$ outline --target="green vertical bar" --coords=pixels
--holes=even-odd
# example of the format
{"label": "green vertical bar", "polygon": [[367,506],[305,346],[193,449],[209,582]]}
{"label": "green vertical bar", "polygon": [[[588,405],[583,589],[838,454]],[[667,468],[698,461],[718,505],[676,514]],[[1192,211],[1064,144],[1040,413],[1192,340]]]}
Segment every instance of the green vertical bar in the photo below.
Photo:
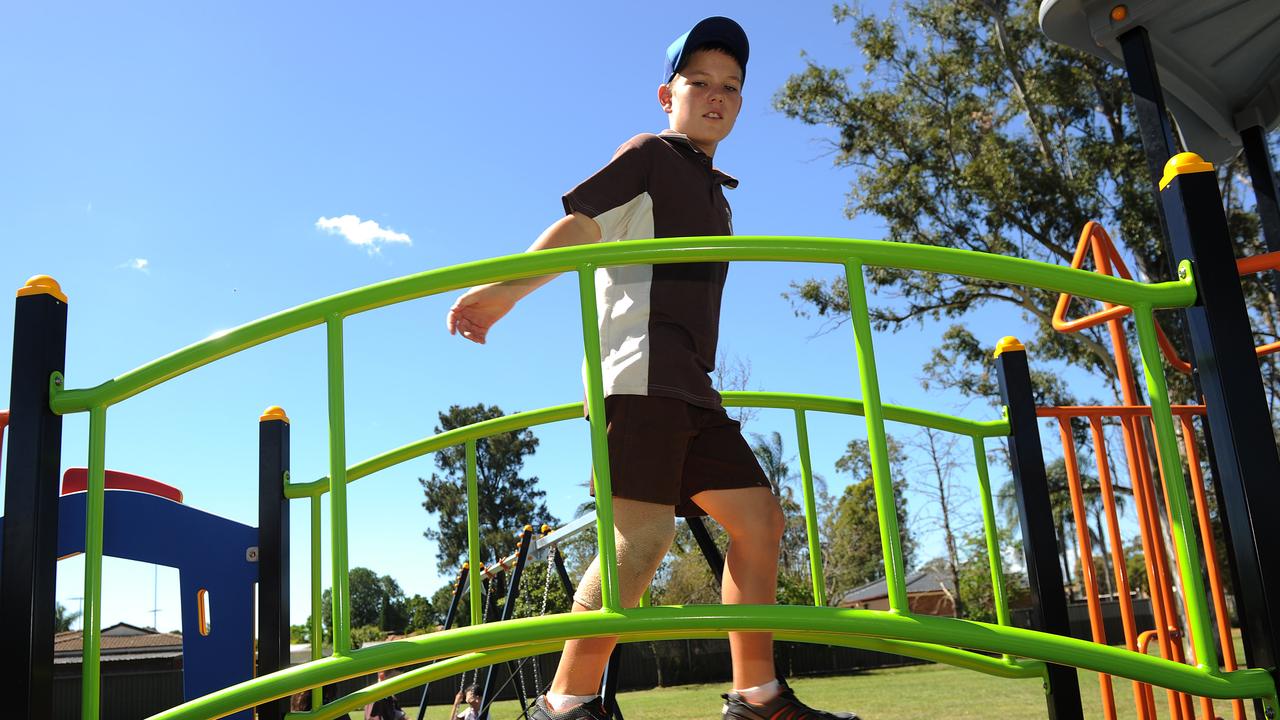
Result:
{"label": "green vertical bar", "polygon": [[1156,440],[1172,517],[1172,531],[1184,593],[1189,626],[1193,634],[1192,641],[1197,665],[1211,673],[1218,673],[1217,655],[1213,645],[1213,631],[1200,572],[1202,560],[1194,529],[1194,520],[1187,494],[1186,481],[1182,472],[1182,459],[1178,447],[1156,333],[1151,307],[1136,305],[1132,308],[1138,332],[1140,352],[1149,395]]}
{"label": "green vertical bar", "polygon": [[105,479],[105,435],[106,407],[98,406],[90,409],[90,428],[86,506],[85,532],[84,587],[85,604],[82,619],[82,720],[96,720],[99,716],[100,692],[100,665],[101,599]]}
{"label": "green vertical bar", "polygon": [[814,605],[820,607],[825,606],[827,601],[822,561],[819,529],[816,514],[816,505],[811,466],[806,417],[804,410],[796,409],[795,414],[802,478],[803,498]]}
{"label": "green vertical bar", "polygon": [[587,401],[589,413],[596,502],[599,567],[602,584],[602,605],[605,610],[616,611],[621,609],[620,590],[618,586],[611,485],[609,462],[595,283],[595,266],[585,263],[578,268],[580,293],[581,313],[588,385]]}
{"label": "green vertical bar", "polygon": [[477,467],[476,440],[472,439],[465,442],[466,470],[468,549],[468,568],[471,624],[474,626],[483,623],[483,596],[481,584],[481,575],[482,567],[480,553],[479,524],[479,511]]}
{"label": "green vertical bar", "polygon": [[[323,656],[322,648],[323,642],[322,613],[321,550],[322,546],[321,535],[321,496],[312,496],[310,500],[311,540],[311,575],[310,579],[311,601],[310,631],[311,637],[311,660],[320,660]],[[323,703],[322,687],[312,688],[312,708],[319,708]]]}
{"label": "green vertical bar", "polygon": [[347,534],[345,424],[343,329],[341,315],[333,314],[326,318],[327,340],[330,482],[332,560],[333,570],[332,588],[333,646],[335,656],[347,655],[351,651]]}
{"label": "green vertical bar", "polygon": [[973,442],[975,466],[978,476],[980,500],[982,508],[983,523],[998,624],[1008,626],[1010,622],[1005,584],[1000,553],[998,529],[993,504],[983,438],[974,435]]}
{"label": "green vertical bar", "polygon": [[888,461],[888,452],[881,399],[875,360],[862,265],[858,260],[846,261],[846,271],[851,313],[871,459],[878,517],[885,564],[887,590],[891,610],[906,613],[909,609],[905,586],[905,567],[896,515],[896,501]]}

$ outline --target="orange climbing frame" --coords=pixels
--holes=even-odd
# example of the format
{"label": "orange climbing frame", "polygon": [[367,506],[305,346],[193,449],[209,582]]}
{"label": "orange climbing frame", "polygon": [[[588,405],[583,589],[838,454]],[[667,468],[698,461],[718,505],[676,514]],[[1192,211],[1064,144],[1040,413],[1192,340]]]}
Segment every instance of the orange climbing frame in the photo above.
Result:
{"label": "orange climbing frame", "polygon": [[[1066,334],[1107,323],[1125,406],[1043,408],[1037,414],[1058,419],[1077,533],[1077,541],[1094,642],[1106,643],[1089,533],[1087,513],[1071,423],[1075,418],[1089,421],[1110,542],[1116,594],[1120,601],[1126,646],[1144,653],[1151,640],[1157,640],[1162,658],[1186,663],[1173,581],[1178,568],[1171,568],[1166,554],[1143,418],[1150,424],[1151,410],[1139,400],[1131,359],[1121,321],[1132,308],[1104,303],[1103,310],[1075,320],[1065,319],[1072,297],[1064,293],[1059,299],[1052,321],[1055,329]],[[1136,631],[1108,454],[1103,431],[1103,419],[1114,419],[1120,425],[1146,565],[1155,629],[1141,633]],[[1213,539],[1193,417],[1205,414],[1202,406],[1183,406],[1172,408],[1180,424],[1196,508],[1197,523],[1206,552],[1205,557],[1224,668],[1231,671],[1237,667],[1218,557],[1213,550]],[[1080,269],[1089,250],[1099,273],[1132,279],[1129,271],[1102,225],[1089,221],[1082,230],[1071,267]],[[1240,275],[1280,269],[1280,252],[1240,259],[1237,264]],[[1151,686],[1135,682],[1133,690],[1139,719],[1155,720],[1156,707]],[[1194,720],[1196,714],[1192,697],[1168,690],[1169,715],[1177,720]],[[1179,357],[1158,325],[1160,347],[1171,367],[1189,373],[1191,365]],[[1110,676],[1100,676],[1105,718],[1115,720],[1115,708]],[[1199,699],[1204,718],[1216,719],[1211,699]],[[1280,341],[1257,347],[1258,357],[1280,350]],[[1233,713],[1236,720],[1245,718],[1244,703],[1233,701]],[[1169,505],[1165,474],[1157,459],[1166,509]],[[1206,665],[1217,665],[1217,658],[1204,659]]]}
{"label": "orange climbing frame", "polygon": [[[1070,267],[1078,269],[1082,268],[1086,252],[1092,250],[1096,272],[1110,276],[1116,274],[1125,279],[1132,279],[1130,272],[1104,228],[1098,222],[1090,221],[1084,226]],[[1124,317],[1132,312],[1131,308],[1104,303],[1104,309],[1074,320],[1066,320],[1066,314],[1073,297],[1068,294],[1061,294],[1052,318],[1054,330],[1065,333],[1071,333]],[[1280,251],[1237,259],[1237,272],[1242,276],[1268,271],[1280,270]],[[1162,352],[1172,367],[1182,373],[1190,373],[1190,363],[1179,356],[1160,326],[1156,325],[1158,340]],[[1260,357],[1280,351],[1280,340],[1256,347],[1256,353]]]}

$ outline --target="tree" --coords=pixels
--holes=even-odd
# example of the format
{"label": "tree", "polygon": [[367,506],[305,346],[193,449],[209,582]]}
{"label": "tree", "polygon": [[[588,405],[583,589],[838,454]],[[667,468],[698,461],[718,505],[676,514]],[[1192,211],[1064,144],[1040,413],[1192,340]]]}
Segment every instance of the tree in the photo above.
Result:
{"label": "tree", "polygon": [[59,601],[55,604],[54,627],[55,632],[66,632],[70,631],[72,624],[82,616],[80,611],[72,613],[67,610]]}
{"label": "tree", "polygon": [[[512,549],[512,535],[526,524],[558,524],[558,520],[549,513],[543,501],[545,493],[537,487],[537,477],[522,478],[523,458],[536,452],[538,441],[529,429],[487,437],[476,442],[476,467],[479,496],[480,539],[483,557],[488,561],[495,561]],[[456,570],[467,556],[467,520],[466,457],[464,446],[454,446],[435,453],[435,464],[444,474],[419,479],[425,498],[422,504],[426,511],[437,516],[437,521],[424,532],[425,537],[438,543],[437,566],[441,572],[450,573]],[[500,407],[479,404],[472,406],[451,406],[448,411],[439,413],[440,424],[434,430],[438,433],[463,427],[482,421],[503,417]]]}
{"label": "tree", "polygon": [[[350,628],[355,629],[370,626],[384,632],[403,633],[408,617],[406,612],[404,595],[397,582],[389,576],[379,576],[373,571],[364,567],[355,567],[348,574],[348,587],[350,598]],[[321,597],[323,631],[326,642],[332,638],[333,626],[331,589],[325,588]]]}
{"label": "tree", "polygon": [[404,608],[407,619],[405,630],[406,634],[411,634],[434,631],[444,618],[436,613],[435,609],[429,600],[420,594],[416,594],[406,601]]}
{"label": "tree", "polygon": [[[960,437],[924,426],[911,445],[922,452],[925,459],[921,464],[932,477],[932,482],[917,485],[916,490],[930,498],[930,508],[938,514],[929,514],[924,516],[942,531],[946,553],[944,565],[953,582],[954,588],[961,588],[960,571],[961,559],[957,539],[958,533],[962,528],[958,512],[968,499],[953,483],[953,478],[959,466],[955,457],[956,445]],[[964,617],[963,596],[958,593],[955,599],[955,611],[957,616]]]}
{"label": "tree", "polygon": [[[884,563],[869,447],[866,440],[854,440],[849,443],[847,451],[836,463],[837,471],[850,473],[854,479],[836,503],[834,516],[829,517],[824,569],[826,584],[832,597],[885,575]],[[895,509],[905,570],[910,569],[914,562],[915,541],[909,527],[903,468],[906,458],[903,448],[894,438],[887,437],[888,459],[892,483],[897,500]]]}

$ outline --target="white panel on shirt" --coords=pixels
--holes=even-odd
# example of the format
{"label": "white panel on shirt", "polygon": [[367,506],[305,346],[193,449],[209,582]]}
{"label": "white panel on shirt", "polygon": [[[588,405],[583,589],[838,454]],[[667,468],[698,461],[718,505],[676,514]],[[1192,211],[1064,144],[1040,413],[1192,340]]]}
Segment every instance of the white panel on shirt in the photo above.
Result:
{"label": "white panel on shirt", "polygon": [[[618,394],[648,395],[650,343],[648,332],[653,269],[651,265],[599,268],[596,272],[597,313],[600,336],[604,392],[606,396]],[[653,204],[648,192],[638,195],[627,203],[594,217],[601,230],[601,242],[609,242],[624,239],[648,239],[654,237]],[[586,383],[586,369],[584,360],[584,387]]]}

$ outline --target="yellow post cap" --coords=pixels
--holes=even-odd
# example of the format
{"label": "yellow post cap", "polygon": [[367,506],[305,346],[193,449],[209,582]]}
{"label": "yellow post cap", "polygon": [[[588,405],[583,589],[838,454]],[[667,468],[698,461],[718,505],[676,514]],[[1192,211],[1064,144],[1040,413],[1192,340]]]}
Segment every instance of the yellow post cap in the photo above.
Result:
{"label": "yellow post cap", "polygon": [[30,278],[23,287],[18,289],[16,296],[20,297],[44,294],[51,295],[64,303],[68,302],[67,296],[63,293],[58,282],[48,275],[37,275]]}
{"label": "yellow post cap", "polygon": [[1198,154],[1190,152],[1183,152],[1175,155],[1166,162],[1162,178],[1159,183],[1159,188],[1162,192],[1170,182],[1178,175],[1191,173],[1210,172],[1214,170],[1213,164],[1205,161]]}
{"label": "yellow post cap", "polygon": [[532,529],[532,525],[528,524],[526,524],[523,529],[526,532],[531,532],[533,528]]}
{"label": "yellow post cap", "polygon": [[540,533],[546,535],[550,529],[549,525],[545,523],[541,524]]}
{"label": "yellow post cap", "polygon": [[1025,347],[1015,336],[1005,336],[998,341],[993,357],[998,358],[1004,351],[1024,351]]}
{"label": "yellow post cap", "polygon": [[279,406],[269,406],[260,417],[260,421],[263,422],[274,420],[282,420],[287,424],[290,422],[284,410]]}

